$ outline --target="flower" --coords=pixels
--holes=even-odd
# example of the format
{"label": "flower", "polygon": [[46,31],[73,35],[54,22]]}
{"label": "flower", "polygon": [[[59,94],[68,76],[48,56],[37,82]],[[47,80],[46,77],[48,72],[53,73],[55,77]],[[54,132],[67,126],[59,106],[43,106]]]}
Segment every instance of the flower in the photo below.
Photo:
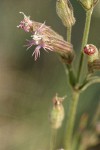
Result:
{"label": "flower", "polygon": [[73,59],[74,54],[73,49],[73,47],[71,43],[65,41],[62,36],[57,33],[48,26],[45,25],[45,21],[44,23],[41,23],[30,20],[30,17],[27,17],[24,13],[20,12],[24,15],[24,19],[21,21],[19,26],[16,27],[20,28],[25,30],[23,31],[30,32],[32,33],[31,38],[32,38],[31,40],[27,40],[27,45],[26,43],[27,49],[28,49],[34,45],[36,46],[36,47],[32,55],[32,56],[34,55],[35,57],[35,59],[36,61],[39,56],[40,58],[40,49],[42,48],[46,51],[51,51],[59,53],[66,61],[66,63],[71,63]]}
{"label": "flower", "polygon": [[24,15],[24,19],[19,23],[21,24],[16,27],[23,29],[24,29],[25,32],[29,32],[32,26],[32,21],[30,20],[30,16],[28,17],[22,12],[19,13]]}
{"label": "flower", "polygon": [[35,59],[36,61],[39,56],[40,58],[40,49],[43,48],[46,52],[47,50],[45,49],[51,50],[49,51],[53,51],[53,47],[48,44],[45,43],[48,41],[47,37],[46,37],[40,33],[38,31],[40,30],[36,31],[35,32],[31,37],[32,37],[32,40],[27,40],[28,42],[26,46],[29,47],[26,49],[28,49],[34,45],[36,45],[36,47],[32,55],[32,56],[35,55]]}
{"label": "flower", "polygon": [[[35,59],[36,61],[39,56],[40,58],[40,49],[43,48],[46,52],[47,50],[57,52],[63,55],[64,54],[66,54],[71,53],[73,48],[71,44],[63,40],[62,36],[59,35],[51,29],[52,28],[46,26],[45,24],[44,22],[42,25],[41,23],[41,26],[35,30],[31,36],[32,38],[32,40],[28,40],[28,42],[26,46],[28,46],[28,49],[34,45],[36,45],[36,47],[32,55],[32,56],[35,55]],[[46,28],[45,30],[45,25],[46,27]]]}
{"label": "flower", "polygon": [[32,20],[30,20],[30,16],[26,16],[23,12],[18,12],[24,16],[24,18],[17,27],[21,29],[24,29],[25,32],[32,32],[33,33],[38,30],[40,32],[44,32],[45,35],[46,33],[49,37],[52,33],[53,36],[58,36],[63,39],[63,37],[58,34],[48,26],[45,25],[45,21],[44,23],[40,23]]}
{"label": "flower", "polygon": [[65,41],[55,37],[49,37],[40,33],[37,32],[37,31],[31,36],[32,38],[32,40],[27,40],[28,42],[26,46],[29,47],[26,49],[28,49],[34,45],[36,45],[36,47],[32,55],[32,56],[35,55],[35,60],[37,60],[37,59],[40,55],[40,49],[43,48],[46,52],[47,50],[56,52],[62,55],[65,54],[67,55],[72,54],[72,48],[73,48],[71,44]]}

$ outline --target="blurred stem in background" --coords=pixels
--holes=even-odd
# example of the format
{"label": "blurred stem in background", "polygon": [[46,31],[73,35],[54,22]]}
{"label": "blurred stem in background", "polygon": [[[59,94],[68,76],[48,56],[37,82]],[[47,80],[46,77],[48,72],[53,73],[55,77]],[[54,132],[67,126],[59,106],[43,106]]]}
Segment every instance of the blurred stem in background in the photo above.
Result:
{"label": "blurred stem in background", "polygon": [[71,37],[72,27],[68,27],[67,30],[67,40],[70,44],[71,42]]}
{"label": "blurred stem in background", "polygon": [[50,150],[55,150],[56,148],[56,139],[57,133],[57,129],[51,129],[51,133],[50,146]]}

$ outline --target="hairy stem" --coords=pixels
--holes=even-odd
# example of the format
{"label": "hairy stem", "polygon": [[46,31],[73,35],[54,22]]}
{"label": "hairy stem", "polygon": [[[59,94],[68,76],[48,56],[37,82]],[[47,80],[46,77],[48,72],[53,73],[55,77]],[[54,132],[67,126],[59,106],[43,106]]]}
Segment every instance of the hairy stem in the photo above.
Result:
{"label": "hairy stem", "polygon": [[79,65],[77,77],[77,81],[81,80],[80,79],[80,77],[82,69],[84,57],[83,50],[84,46],[87,44],[88,40],[89,33],[91,18],[93,9],[92,9],[86,12],[86,18],[84,31],[83,36],[81,50],[81,55]]}
{"label": "hairy stem", "polygon": [[74,125],[76,113],[77,106],[79,98],[79,91],[73,91],[73,94],[70,106],[69,111],[67,122],[67,125],[65,135],[66,133],[65,138],[65,149],[68,150],[72,150],[71,146],[72,144],[71,140],[72,142],[72,137]]}

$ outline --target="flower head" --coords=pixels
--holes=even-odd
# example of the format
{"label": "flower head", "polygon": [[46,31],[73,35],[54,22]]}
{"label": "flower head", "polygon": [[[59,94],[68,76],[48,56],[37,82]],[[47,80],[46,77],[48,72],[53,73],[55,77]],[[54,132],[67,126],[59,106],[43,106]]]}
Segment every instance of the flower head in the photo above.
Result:
{"label": "flower head", "polygon": [[41,48],[45,50],[46,51],[51,51],[56,52],[58,53],[66,59],[66,63],[71,63],[73,59],[73,48],[72,44],[65,41],[62,36],[57,33],[48,26],[45,25],[45,21],[44,23],[41,23],[30,20],[30,17],[27,17],[24,13],[20,12],[24,15],[24,19],[23,19],[18,27],[19,28],[20,28],[25,30],[23,31],[30,32],[32,33],[31,38],[32,38],[31,40],[27,40],[27,42],[26,46],[29,47],[26,49],[28,49],[34,45],[36,46],[36,47],[32,55],[32,56],[34,55],[35,57],[35,59],[36,61],[39,56],[40,58],[40,50]]}
{"label": "flower head", "polygon": [[44,34],[38,33],[37,31],[31,36],[32,38],[32,40],[28,40],[28,42],[26,46],[29,47],[26,49],[28,49],[34,45],[36,46],[36,47],[32,55],[32,56],[35,55],[35,59],[36,61],[39,55],[40,57],[40,49],[43,48],[46,52],[47,50],[51,51],[56,52],[62,55],[66,55],[67,56],[72,55],[73,51],[72,50],[73,48],[71,44],[61,39],[54,37],[50,36],[52,37],[49,37]]}
{"label": "flower head", "polygon": [[[34,31],[31,37],[32,37],[32,40],[28,41],[28,45],[27,43],[28,49],[34,45],[36,45],[36,47],[32,55],[35,55],[35,59],[36,61],[39,55],[40,57],[40,49],[43,48],[46,52],[47,50],[56,52],[62,55],[64,54],[68,55],[71,54],[71,56],[73,51],[72,50],[73,48],[71,44],[65,41],[64,41],[62,37],[56,33],[52,31],[52,29],[48,27],[48,30],[45,30],[44,29],[45,24],[42,24],[39,28],[38,27],[36,31],[35,29],[35,33]],[[47,29],[47,27],[45,28]]]}
{"label": "flower head", "polygon": [[40,58],[40,49],[43,48],[46,52],[48,50],[53,51],[53,47],[46,43],[49,41],[48,36],[47,38],[44,34],[43,36],[42,29],[42,28],[44,24],[43,24],[34,32],[35,33],[31,35],[32,39],[33,40],[27,40],[28,42],[26,46],[29,47],[26,49],[28,49],[34,45],[36,46],[36,47],[32,55],[32,56],[35,55],[35,59],[36,61],[39,56]]}

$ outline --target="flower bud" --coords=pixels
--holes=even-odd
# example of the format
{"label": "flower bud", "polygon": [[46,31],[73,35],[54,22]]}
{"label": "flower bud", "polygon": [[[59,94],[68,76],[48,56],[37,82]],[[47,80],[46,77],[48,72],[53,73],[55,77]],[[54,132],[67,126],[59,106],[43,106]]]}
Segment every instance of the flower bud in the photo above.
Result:
{"label": "flower bud", "polygon": [[66,98],[64,97],[59,97],[56,95],[53,99],[53,106],[50,116],[51,127],[54,129],[57,129],[61,127],[63,119],[64,119],[64,109],[62,103],[62,101]]}
{"label": "flower bud", "polygon": [[92,44],[87,44],[84,48],[84,53],[88,55],[88,62],[92,62],[98,59],[99,59],[99,53],[97,48],[95,48],[97,47]]}
{"label": "flower bud", "polygon": [[84,48],[84,50],[83,50],[86,55],[87,53],[88,57],[88,68],[89,72],[93,72],[93,70],[100,70],[100,65],[99,52],[97,48],[95,48],[97,47],[92,44],[87,44]]}
{"label": "flower bud", "polygon": [[69,0],[57,0],[56,5],[56,11],[58,15],[62,21],[62,23],[63,23],[65,27],[70,27],[74,25],[75,24],[75,20],[73,12],[73,8]]}
{"label": "flower bud", "polygon": [[95,7],[96,3],[97,4],[99,0],[78,0],[85,10],[89,10]]}

